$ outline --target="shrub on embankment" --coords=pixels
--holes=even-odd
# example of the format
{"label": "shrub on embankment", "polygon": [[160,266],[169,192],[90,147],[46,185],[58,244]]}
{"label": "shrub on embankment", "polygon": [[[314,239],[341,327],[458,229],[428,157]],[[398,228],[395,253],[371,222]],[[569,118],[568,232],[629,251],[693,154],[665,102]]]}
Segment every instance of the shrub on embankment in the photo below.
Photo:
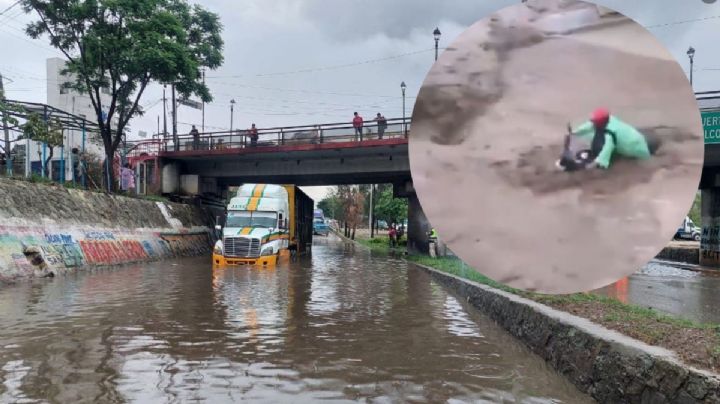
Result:
{"label": "shrub on embankment", "polygon": [[[199,255],[209,253],[210,241],[208,230],[209,217],[206,211],[194,206],[159,202],[66,188],[55,185],[38,184],[0,178],[0,281],[12,281],[17,279],[59,273],[83,267],[112,265],[181,256]],[[37,259],[38,252],[42,260]]]}

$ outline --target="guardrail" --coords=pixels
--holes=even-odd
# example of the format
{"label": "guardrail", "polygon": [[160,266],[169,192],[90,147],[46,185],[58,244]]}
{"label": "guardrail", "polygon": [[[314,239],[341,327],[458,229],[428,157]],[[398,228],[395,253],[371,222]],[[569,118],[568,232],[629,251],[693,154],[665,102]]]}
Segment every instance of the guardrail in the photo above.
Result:
{"label": "guardrail", "polygon": [[200,151],[257,147],[273,147],[289,145],[310,144],[320,144],[342,142],[362,142],[370,140],[407,138],[410,128],[410,118],[397,118],[388,120],[384,129],[374,121],[364,124],[361,134],[349,123],[340,123],[256,129],[257,136],[253,136],[251,129],[200,133],[196,137],[190,134],[177,135],[177,144],[172,139],[160,140],[161,151],[166,152],[196,150]]}

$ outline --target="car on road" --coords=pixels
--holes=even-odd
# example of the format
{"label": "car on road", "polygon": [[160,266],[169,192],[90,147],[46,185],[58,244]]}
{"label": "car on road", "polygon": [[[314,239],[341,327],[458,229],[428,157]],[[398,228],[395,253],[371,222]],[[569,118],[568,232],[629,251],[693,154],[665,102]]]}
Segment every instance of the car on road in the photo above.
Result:
{"label": "car on road", "polygon": [[690,218],[686,217],[683,221],[682,225],[678,229],[675,234],[674,239],[677,240],[689,240],[700,241],[701,239],[702,231],[700,227],[696,226]]}
{"label": "car on road", "polygon": [[324,220],[319,219],[315,219],[313,223],[313,232],[315,235],[319,235],[326,236],[329,234],[330,230],[329,226],[326,224]]}
{"label": "car on road", "polygon": [[379,220],[377,223],[377,228],[380,230],[386,230],[388,229],[388,225],[386,221],[384,220]]}

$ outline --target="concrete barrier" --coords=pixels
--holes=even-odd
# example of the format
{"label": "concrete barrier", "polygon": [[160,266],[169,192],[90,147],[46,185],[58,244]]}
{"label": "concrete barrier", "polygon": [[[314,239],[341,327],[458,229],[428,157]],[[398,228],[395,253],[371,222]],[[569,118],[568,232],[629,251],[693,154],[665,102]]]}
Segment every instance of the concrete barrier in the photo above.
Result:
{"label": "concrete barrier", "polygon": [[720,403],[720,376],[682,364],[671,351],[648,345],[586,320],[521,297],[435,270],[422,265],[414,264],[430,273],[435,280],[453,290],[516,337],[521,340],[581,390],[601,403]]}
{"label": "concrete barrier", "polygon": [[178,257],[210,254],[211,240],[206,212],[196,206],[157,202],[133,198],[75,190],[70,190],[55,186],[0,179],[0,202],[4,208],[0,210],[0,282],[12,282],[25,278],[51,276],[90,267],[106,266]]}
{"label": "concrete barrier", "polygon": [[691,247],[680,247],[668,246],[663,249],[656,257],[658,259],[666,260],[698,265],[700,260],[700,252],[699,247],[695,248]]}

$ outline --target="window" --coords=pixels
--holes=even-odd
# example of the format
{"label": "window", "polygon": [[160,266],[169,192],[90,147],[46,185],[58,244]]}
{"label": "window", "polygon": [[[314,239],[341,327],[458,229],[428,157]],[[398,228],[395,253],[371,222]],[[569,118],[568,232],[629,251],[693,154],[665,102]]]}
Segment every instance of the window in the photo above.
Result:
{"label": "window", "polygon": [[258,227],[273,228],[277,225],[277,215],[275,212],[247,211],[229,211],[225,227],[250,227],[254,226]]}

